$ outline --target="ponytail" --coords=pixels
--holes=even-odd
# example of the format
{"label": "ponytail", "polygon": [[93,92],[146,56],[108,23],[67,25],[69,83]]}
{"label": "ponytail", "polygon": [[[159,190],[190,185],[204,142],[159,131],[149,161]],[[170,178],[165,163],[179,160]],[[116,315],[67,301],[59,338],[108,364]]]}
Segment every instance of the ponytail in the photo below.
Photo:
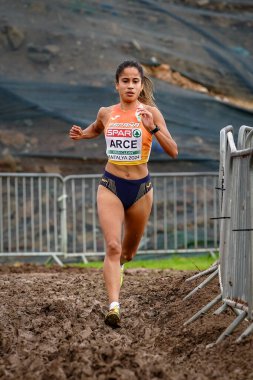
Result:
{"label": "ponytail", "polygon": [[154,99],[154,95],[153,93],[154,89],[152,81],[146,76],[144,74],[143,79],[143,89],[140,94],[138,100],[142,103],[148,105],[157,107],[156,106]]}

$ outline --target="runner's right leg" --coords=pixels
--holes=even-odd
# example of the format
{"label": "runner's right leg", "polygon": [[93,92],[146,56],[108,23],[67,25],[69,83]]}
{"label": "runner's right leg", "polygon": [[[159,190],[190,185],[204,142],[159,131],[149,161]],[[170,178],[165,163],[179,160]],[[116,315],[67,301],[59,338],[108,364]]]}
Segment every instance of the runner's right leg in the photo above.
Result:
{"label": "runner's right leg", "polygon": [[103,271],[104,271],[104,277],[109,299],[109,304],[119,301],[120,283],[120,267],[121,245],[122,227],[124,219],[124,209],[122,203],[116,195],[106,188],[100,185],[98,188],[97,197],[98,214],[106,245],[106,252]]}
{"label": "runner's right leg", "polygon": [[143,234],[149,218],[152,206],[153,198],[153,189],[147,193],[143,196],[128,209],[127,209],[125,213],[124,228],[124,236],[122,244],[121,263],[122,264],[131,260],[132,260],[136,253]]}

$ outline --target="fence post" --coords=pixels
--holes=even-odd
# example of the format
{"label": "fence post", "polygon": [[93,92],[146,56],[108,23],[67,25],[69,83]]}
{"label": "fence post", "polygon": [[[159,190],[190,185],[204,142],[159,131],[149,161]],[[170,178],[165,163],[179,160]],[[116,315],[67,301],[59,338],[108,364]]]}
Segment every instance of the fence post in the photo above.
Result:
{"label": "fence post", "polygon": [[63,178],[62,185],[62,194],[58,199],[58,201],[60,205],[60,218],[61,244],[61,251],[64,255],[65,259],[67,256],[67,247],[68,243],[67,226],[67,205],[66,198],[67,200],[66,185],[66,184]]}

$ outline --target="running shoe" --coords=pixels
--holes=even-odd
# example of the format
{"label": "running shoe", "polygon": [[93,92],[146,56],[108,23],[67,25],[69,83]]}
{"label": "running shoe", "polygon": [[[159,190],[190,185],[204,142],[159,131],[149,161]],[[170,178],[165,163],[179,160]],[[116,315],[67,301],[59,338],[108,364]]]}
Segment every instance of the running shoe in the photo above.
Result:
{"label": "running shoe", "polygon": [[124,276],[124,264],[121,265],[120,274],[120,288],[123,284]]}
{"label": "running shoe", "polygon": [[120,310],[118,306],[116,306],[110,310],[109,311],[106,315],[105,318],[105,323],[110,326],[113,327],[119,327],[120,321]]}

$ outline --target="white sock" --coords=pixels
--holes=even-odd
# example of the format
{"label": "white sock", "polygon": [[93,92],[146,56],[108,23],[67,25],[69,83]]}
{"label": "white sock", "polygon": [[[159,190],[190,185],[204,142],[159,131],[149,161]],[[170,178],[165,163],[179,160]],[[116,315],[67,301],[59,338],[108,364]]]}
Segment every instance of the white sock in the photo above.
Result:
{"label": "white sock", "polygon": [[120,306],[119,302],[116,301],[112,302],[109,306],[109,310],[113,309],[115,307],[120,307]]}

